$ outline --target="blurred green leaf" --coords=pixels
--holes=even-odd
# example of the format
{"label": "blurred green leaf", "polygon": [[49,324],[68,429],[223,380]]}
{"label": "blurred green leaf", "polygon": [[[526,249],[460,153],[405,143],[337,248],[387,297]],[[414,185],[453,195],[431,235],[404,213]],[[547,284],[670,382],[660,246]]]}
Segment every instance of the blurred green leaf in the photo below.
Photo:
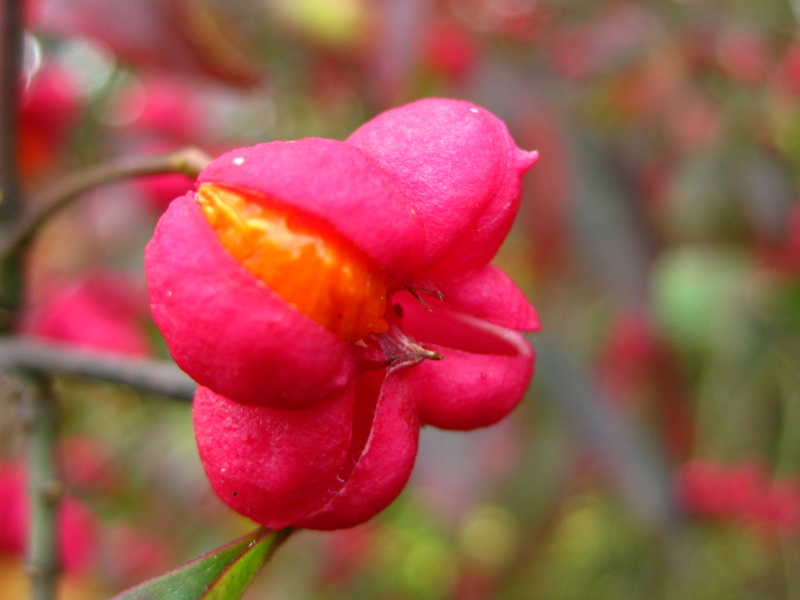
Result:
{"label": "blurred green leaf", "polygon": [[255,576],[269,559],[277,548],[292,533],[291,529],[273,531],[262,527],[247,535],[208,553],[170,572],[147,581],[116,596],[111,600],[235,600],[240,598]]}
{"label": "blurred green leaf", "polygon": [[690,352],[707,352],[717,344],[721,333],[732,333],[733,327],[741,324],[740,312],[748,275],[746,256],[736,249],[724,249],[689,245],[671,249],[662,253],[653,270],[653,300],[656,317],[666,335],[681,348]]}

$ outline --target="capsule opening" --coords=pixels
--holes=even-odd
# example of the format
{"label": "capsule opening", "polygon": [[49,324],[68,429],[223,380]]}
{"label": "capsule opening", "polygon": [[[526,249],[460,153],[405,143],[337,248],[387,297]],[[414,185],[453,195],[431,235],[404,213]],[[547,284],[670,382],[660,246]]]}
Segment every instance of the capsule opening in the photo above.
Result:
{"label": "capsule opening", "polygon": [[197,201],[205,217],[228,252],[246,269],[296,309],[309,317],[346,342],[358,341],[371,333],[380,333],[389,328],[385,317],[388,282],[388,276],[370,257],[323,220],[258,192],[231,188],[224,185],[205,183],[197,190]]}

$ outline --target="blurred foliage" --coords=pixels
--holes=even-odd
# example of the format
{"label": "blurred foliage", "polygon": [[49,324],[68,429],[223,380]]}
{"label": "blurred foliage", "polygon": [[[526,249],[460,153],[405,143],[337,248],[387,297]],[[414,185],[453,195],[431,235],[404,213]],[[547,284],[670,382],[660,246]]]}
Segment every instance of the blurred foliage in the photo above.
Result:
{"label": "blurred foliage", "polygon": [[[425,430],[413,482],[397,503],[373,521],[347,532],[298,534],[282,550],[245,598],[300,599],[574,598],[775,599],[800,597],[800,217],[800,3],[783,1],[577,0],[42,0],[30,3],[27,76],[21,154],[30,197],[59,176],[112,156],[162,152],[193,143],[212,153],[259,141],[314,136],[342,138],[376,112],[423,96],[450,96],[478,102],[505,120],[520,146],[541,151],[541,160],[526,178],[526,194],[515,230],[498,258],[539,308],[544,330],[534,337],[540,361],[529,399],[506,424],[464,436]],[[189,407],[104,384],[60,379],[66,466],[75,462],[69,484],[98,520],[92,565],[69,578],[81,581],[77,598],[103,598],[252,529],[213,498],[194,453]],[[165,202],[191,188],[191,181],[150,178],[102,188],[58,216],[41,236],[30,262],[29,312],[38,314],[90,270],[116,270],[142,290],[141,251]],[[15,460],[20,446],[12,394],[0,404],[1,457]],[[165,354],[143,305],[124,316],[158,356]],[[0,589],[13,589],[9,566],[20,558],[0,553]]]}

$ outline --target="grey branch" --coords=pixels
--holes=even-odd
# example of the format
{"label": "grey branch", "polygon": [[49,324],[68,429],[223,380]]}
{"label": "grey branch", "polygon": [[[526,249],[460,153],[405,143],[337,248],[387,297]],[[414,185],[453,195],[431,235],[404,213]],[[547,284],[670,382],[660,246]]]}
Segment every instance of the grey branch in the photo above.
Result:
{"label": "grey branch", "polygon": [[191,400],[197,387],[196,383],[172,363],[152,359],[134,358],[78,348],[62,344],[21,337],[0,337],[0,373],[19,371],[42,374],[60,374],[91,378],[126,385],[141,391],[154,393],[182,400]]}
{"label": "grey branch", "polygon": [[25,400],[29,418],[28,463],[28,498],[30,514],[30,527],[28,535],[27,568],[34,600],[55,600],[61,571],[57,538],[58,513],[62,498],[63,487],[60,481],[57,464],[58,422],[58,404],[53,396],[49,381],[40,381],[29,389],[30,395]]}

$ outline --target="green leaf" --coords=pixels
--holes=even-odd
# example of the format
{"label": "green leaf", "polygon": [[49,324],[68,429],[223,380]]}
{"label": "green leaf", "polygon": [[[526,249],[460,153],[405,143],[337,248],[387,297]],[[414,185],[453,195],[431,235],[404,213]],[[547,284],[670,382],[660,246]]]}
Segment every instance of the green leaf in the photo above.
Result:
{"label": "green leaf", "polygon": [[277,548],[293,532],[291,528],[276,531],[262,528],[231,542],[163,575],[149,580],[116,596],[111,600],[235,600],[240,598],[255,576],[272,555]]}

